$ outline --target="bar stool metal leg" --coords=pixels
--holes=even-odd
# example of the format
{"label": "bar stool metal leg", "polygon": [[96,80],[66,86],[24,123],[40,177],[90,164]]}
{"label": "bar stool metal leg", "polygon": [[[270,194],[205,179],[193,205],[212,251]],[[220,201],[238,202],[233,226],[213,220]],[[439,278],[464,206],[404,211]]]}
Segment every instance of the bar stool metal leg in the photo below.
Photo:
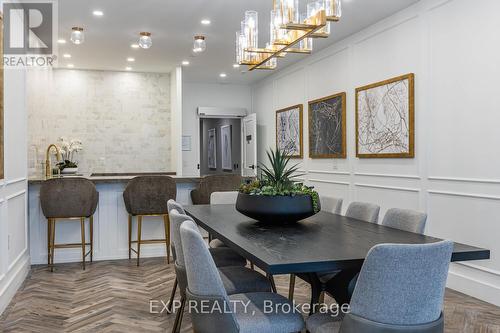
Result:
{"label": "bar stool metal leg", "polygon": [[296,276],[293,274],[290,275],[289,290],[289,295],[288,297],[290,301],[293,301],[295,285],[295,280]]}
{"label": "bar stool metal leg", "polygon": [[89,220],[90,236],[90,262],[93,262],[93,216],[90,216]]}
{"label": "bar stool metal leg", "polygon": [[55,246],[55,233],[56,219],[51,219],[51,260],[50,267],[52,273],[53,271],[54,264]]}
{"label": "bar stool metal leg", "polygon": [[85,252],[85,218],[81,217],[83,218],[80,218],[81,227],[81,231],[82,251],[82,260],[83,270],[85,270],[85,257],[86,259]]}
{"label": "bar stool metal leg", "polygon": [[47,259],[48,267],[50,267],[51,261],[51,223],[52,223],[50,218],[48,219],[47,220]]}
{"label": "bar stool metal leg", "polygon": [[182,297],[181,299],[181,303],[177,313],[176,316],[173,328],[172,327],[172,332],[175,333],[179,332],[182,323],[183,315],[184,310],[186,301],[185,297]]}
{"label": "bar stool metal leg", "polygon": [[137,266],[139,266],[140,262],[140,254],[141,240],[142,222],[142,217],[143,216],[139,215],[137,217],[138,230],[137,241]]}
{"label": "bar stool metal leg", "polygon": [[167,215],[163,215],[165,232],[166,251],[167,253],[167,264],[170,264],[170,223],[169,216]]}
{"label": "bar stool metal leg", "polygon": [[129,215],[128,218],[128,240],[129,256],[129,260],[131,259],[132,245],[132,215]]}

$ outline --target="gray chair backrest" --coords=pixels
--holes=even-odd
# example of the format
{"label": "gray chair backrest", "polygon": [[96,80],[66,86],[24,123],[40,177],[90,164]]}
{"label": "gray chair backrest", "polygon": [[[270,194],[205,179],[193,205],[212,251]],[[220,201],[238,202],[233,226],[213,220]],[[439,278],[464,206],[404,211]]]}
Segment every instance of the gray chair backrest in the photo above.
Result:
{"label": "gray chair backrest", "polygon": [[320,196],[320,198],[321,206],[322,210],[327,211],[334,214],[341,214],[343,200],[344,199],[325,196]]}
{"label": "gray chair backrest", "polygon": [[379,206],[374,204],[362,202],[352,202],[349,206],[346,212],[345,216],[372,223],[378,223],[378,220],[380,208]]}
{"label": "gray chair backrest", "polygon": [[180,230],[183,251],[185,255],[185,264],[188,280],[188,285],[190,292],[199,296],[214,296],[221,297],[227,300],[227,295],[220,274],[210,253],[202,237],[197,228],[196,224],[192,221],[187,220],[182,223]]}
{"label": "gray chair backrest", "polygon": [[173,199],[169,199],[167,202],[167,204],[168,212],[169,212],[174,209],[177,210],[178,213],[186,215],[184,214],[186,214],[184,209],[182,205],[174,200]]}
{"label": "gray chair backrest", "polygon": [[442,241],[431,244],[383,244],[373,247],[369,252],[362,267],[351,301],[351,313],[375,322],[394,325],[417,325],[436,321],[442,312],[446,281],[454,243],[450,241]]}
{"label": "gray chair backrest", "polygon": [[127,212],[131,215],[143,215],[168,214],[167,200],[176,198],[176,182],[172,177],[166,176],[140,176],[134,178],[129,181],[123,194],[123,196]]}
{"label": "gray chair backrest", "polygon": [[407,209],[392,208],[387,211],[382,222],[382,225],[387,226],[398,229],[415,233],[423,234],[425,227],[427,218],[427,214]]}
{"label": "gray chair backrest", "polygon": [[222,192],[212,192],[210,196],[210,204],[236,204],[237,197],[238,195],[238,191],[226,191]]}
{"label": "gray chair backrest", "polygon": [[94,184],[86,178],[53,178],[43,182],[40,191],[40,195],[41,207],[44,215],[48,218],[86,217],[92,216],[95,212],[98,202],[98,193]]}
{"label": "gray chair backrest", "polygon": [[182,223],[187,220],[192,221],[192,218],[184,214],[180,214],[176,209],[172,209],[169,213],[170,220],[171,224],[171,238],[173,243],[173,247],[175,252],[175,258],[176,264],[182,267],[185,267],[185,257],[183,251],[181,240],[180,232],[180,228]]}

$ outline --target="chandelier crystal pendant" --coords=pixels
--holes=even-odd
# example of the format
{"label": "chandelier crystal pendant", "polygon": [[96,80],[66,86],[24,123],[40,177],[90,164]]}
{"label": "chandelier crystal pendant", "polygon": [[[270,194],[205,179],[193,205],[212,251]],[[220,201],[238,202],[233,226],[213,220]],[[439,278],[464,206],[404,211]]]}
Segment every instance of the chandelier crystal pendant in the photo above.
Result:
{"label": "chandelier crystal pendant", "polygon": [[299,0],[273,0],[273,8],[270,13],[270,41],[265,48],[259,48],[258,37],[258,13],[252,10],[246,11],[244,19],[241,23],[241,30],[236,33],[236,63],[240,65],[247,65],[249,71],[256,69],[275,69],[277,65],[277,59],[291,53],[311,54],[313,47],[313,38],[327,38],[330,34],[330,22],[339,22],[341,15],[341,0],[318,0],[308,1],[306,5],[307,12],[299,15]]}
{"label": "chandelier crystal pendant", "polygon": [[205,51],[206,49],[206,40],[205,36],[201,35],[196,35],[195,37],[194,35],[193,52],[196,53],[201,53]]}
{"label": "chandelier crystal pendant", "polygon": [[138,46],[144,49],[148,49],[152,46],[152,42],[151,33],[149,32],[140,32],[140,36],[138,44],[140,45]]}
{"label": "chandelier crystal pendant", "polygon": [[83,31],[84,29],[80,27],[73,27],[72,30],[70,38],[71,42],[77,45],[82,44],[84,41],[84,33]]}

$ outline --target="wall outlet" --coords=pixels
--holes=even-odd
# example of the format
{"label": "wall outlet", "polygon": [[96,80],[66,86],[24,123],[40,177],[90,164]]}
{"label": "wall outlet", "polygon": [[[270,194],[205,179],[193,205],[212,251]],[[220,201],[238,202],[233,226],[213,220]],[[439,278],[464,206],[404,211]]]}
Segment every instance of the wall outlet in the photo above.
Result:
{"label": "wall outlet", "polygon": [[10,250],[10,246],[11,242],[10,233],[8,236],[8,250]]}

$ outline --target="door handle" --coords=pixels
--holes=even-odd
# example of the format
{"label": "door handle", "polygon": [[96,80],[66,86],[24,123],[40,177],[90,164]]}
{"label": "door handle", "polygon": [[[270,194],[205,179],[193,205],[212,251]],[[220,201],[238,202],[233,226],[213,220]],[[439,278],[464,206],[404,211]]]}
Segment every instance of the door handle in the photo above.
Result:
{"label": "door handle", "polygon": [[255,169],[255,166],[253,164],[248,167],[251,169]]}

